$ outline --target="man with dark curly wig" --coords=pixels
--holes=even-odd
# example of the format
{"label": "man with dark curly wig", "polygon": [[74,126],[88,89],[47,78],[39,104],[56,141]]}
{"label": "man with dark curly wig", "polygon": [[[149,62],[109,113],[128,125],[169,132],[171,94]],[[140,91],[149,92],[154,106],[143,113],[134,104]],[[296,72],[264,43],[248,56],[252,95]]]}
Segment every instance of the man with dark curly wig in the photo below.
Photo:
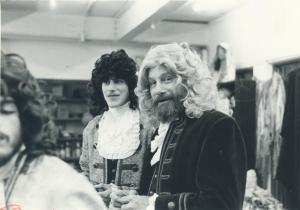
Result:
{"label": "man with dark curly wig", "polygon": [[42,209],[46,210],[59,209],[74,209],[83,210],[106,209],[104,204],[88,181],[68,165],[54,156],[55,132],[54,125],[49,117],[49,113],[47,106],[51,103],[40,88],[37,82],[27,69],[23,58],[15,54],[6,54],[1,53],[1,85],[0,110],[0,209]]}
{"label": "man with dark curly wig", "polygon": [[159,127],[151,143],[152,158],[150,162],[153,170],[153,174],[149,189],[148,196],[132,195],[123,196],[116,193],[113,200],[114,203],[122,204],[122,210],[199,210],[237,210],[242,209],[246,178],[246,155],[244,142],[239,128],[234,119],[227,115],[214,110],[216,97],[216,86],[206,65],[202,63],[199,56],[192,51],[187,43],[171,43],[152,47],[146,55],[140,70],[137,89],[141,112],[153,123],[159,123]]}
{"label": "man with dark curly wig", "polygon": [[101,56],[95,63],[90,84],[92,89],[92,103],[96,108],[95,117],[88,124],[83,132],[83,145],[82,154],[80,158],[80,164],[83,171],[90,181],[94,184],[100,195],[109,205],[110,201],[110,194],[114,188],[137,190],[141,193],[145,192],[147,188],[147,184],[142,183],[143,176],[142,172],[146,171],[143,163],[146,157],[151,131],[142,124],[139,111],[137,107],[137,97],[134,91],[137,84],[137,66],[133,59],[129,57],[125,51],[121,49]]}

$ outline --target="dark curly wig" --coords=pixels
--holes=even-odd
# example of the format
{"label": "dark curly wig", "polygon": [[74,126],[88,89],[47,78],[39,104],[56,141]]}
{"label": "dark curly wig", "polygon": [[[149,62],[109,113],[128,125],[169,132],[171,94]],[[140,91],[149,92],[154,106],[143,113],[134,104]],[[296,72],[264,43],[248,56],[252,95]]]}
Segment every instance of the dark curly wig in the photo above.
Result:
{"label": "dark curly wig", "polygon": [[134,60],[128,56],[124,49],[119,49],[121,50],[111,52],[110,54],[103,54],[95,63],[94,69],[92,71],[92,75],[91,80],[89,84],[89,88],[91,91],[91,112],[94,116],[108,109],[108,106],[103,95],[102,88],[102,83],[108,81],[113,78],[116,79],[123,79],[126,83],[128,87],[129,91],[129,101],[130,101],[129,105],[131,109],[135,110],[138,106],[138,102],[137,97],[134,92],[137,85],[137,76],[136,74],[137,70],[137,66]]}
{"label": "dark curly wig", "polygon": [[28,155],[29,159],[36,157],[43,154],[48,154],[53,155],[56,142],[56,137],[57,131],[53,122],[50,118],[49,105],[55,105],[55,102],[51,101],[49,97],[41,90],[37,81],[27,69],[23,58],[16,54],[5,54],[1,53],[1,94],[4,98],[9,96],[13,98],[18,110],[21,124],[21,137],[26,149],[25,151]]}

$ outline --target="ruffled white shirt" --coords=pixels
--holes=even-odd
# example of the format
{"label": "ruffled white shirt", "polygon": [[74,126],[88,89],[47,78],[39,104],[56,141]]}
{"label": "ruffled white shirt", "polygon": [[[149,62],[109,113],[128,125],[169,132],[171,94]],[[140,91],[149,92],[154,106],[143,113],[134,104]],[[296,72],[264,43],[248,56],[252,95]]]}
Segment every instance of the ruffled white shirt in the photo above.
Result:
{"label": "ruffled white shirt", "polygon": [[158,135],[156,135],[154,139],[151,143],[151,150],[152,154],[154,151],[155,153],[152,158],[150,163],[151,163],[152,166],[160,160],[160,156],[162,148],[162,146],[164,142],[170,124],[168,123],[160,123],[158,130]]}
{"label": "ruffled white shirt", "polygon": [[98,139],[97,150],[101,156],[107,159],[123,159],[129,157],[135,153],[140,144],[140,138],[139,140],[140,130],[140,122],[139,111],[130,109],[129,102],[120,107],[114,108],[109,108],[109,110],[104,113],[99,123],[98,135]]}

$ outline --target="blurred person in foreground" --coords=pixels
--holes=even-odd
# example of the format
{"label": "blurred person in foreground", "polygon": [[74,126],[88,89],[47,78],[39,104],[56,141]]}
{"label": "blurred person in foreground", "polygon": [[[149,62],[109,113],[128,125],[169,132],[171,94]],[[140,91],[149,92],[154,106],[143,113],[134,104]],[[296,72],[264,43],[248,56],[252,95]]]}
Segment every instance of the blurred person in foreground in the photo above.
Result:
{"label": "blurred person in foreground", "polygon": [[134,209],[139,210],[164,210],[169,209],[204,210],[235,210],[242,209],[245,188],[247,167],[244,141],[237,123],[232,117],[214,110],[216,95],[216,86],[210,75],[208,68],[202,63],[198,55],[194,54],[186,43],[159,45],[150,49],[143,62],[139,74],[137,92],[139,99],[141,112],[145,114],[150,122],[159,122],[159,127],[151,143],[152,158],[150,162],[153,170],[153,175],[147,196],[125,194],[127,192],[113,193],[111,197],[115,206],[121,206],[122,210]]}
{"label": "blurred person in foreground", "polygon": [[56,134],[54,125],[50,119],[47,107],[51,102],[47,100],[37,81],[27,69],[23,58],[15,54],[6,54],[1,53],[1,71],[0,126],[0,209],[21,209],[68,210],[73,209],[84,210],[102,210],[106,209],[104,203],[90,184],[86,178],[78,173],[66,163],[54,156],[54,145]]}

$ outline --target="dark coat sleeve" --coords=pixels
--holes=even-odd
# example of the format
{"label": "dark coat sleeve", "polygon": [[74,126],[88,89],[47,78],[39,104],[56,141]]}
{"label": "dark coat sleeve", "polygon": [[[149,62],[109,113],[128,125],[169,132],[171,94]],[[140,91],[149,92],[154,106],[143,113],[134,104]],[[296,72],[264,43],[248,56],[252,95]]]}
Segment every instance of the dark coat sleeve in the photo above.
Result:
{"label": "dark coat sleeve", "polygon": [[247,165],[245,145],[239,128],[234,120],[228,117],[224,117],[216,121],[210,129],[207,134],[204,142],[197,152],[199,153],[198,157],[196,174],[195,175],[196,191],[192,192],[185,192],[177,194],[163,195],[159,195],[155,202],[155,209],[158,210],[172,209],[205,210],[219,209],[226,210],[242,209],[245,188]]}
{"label": "dark coat sleeve", "polygon": [[152,157],[151,148],[151,140],[154,134],[154,129],[150,128],[144,128],[143,131],[143,138],[142,138],[145,144],[145,152],[143,161],[142,172],[141,176],[140,187],[138,190],[138,194],[141,195],[147,195],[151,180],[153,173],[153,169],[151,166],[150,162]]}

